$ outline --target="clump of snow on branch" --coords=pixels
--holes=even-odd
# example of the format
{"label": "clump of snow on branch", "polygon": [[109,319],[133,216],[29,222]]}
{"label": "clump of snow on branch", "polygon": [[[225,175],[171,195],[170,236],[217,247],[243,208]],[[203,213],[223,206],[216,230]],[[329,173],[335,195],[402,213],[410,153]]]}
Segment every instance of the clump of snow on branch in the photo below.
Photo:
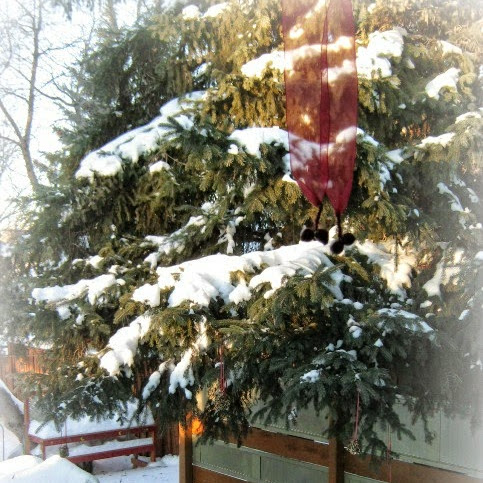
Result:
{"label": "clump of snow on branch", "polygon": [[217,17],[222,14],[224,10],[228,8],[229,6],[227,2],[216,4],[208,8],[204,14],[202,14],[198,6],[192,4],[184,7],[181,13],[182,17],[185,21],[192,20],[197,20],[201,18],[212,18]]}
{"label": "clump of snow on branch", "polygon": [[446,250],[443,250],[443,255],[440,261],[436,265],[435,271],[432,278],[423,285],[423,289],[425,290],[429,297],[441,297],[441,286],[448,285],[452,280],[455,285],[459,282],[459,275],[461,271],[461,266],[464,255],[464,250],[458,248],[453,254],[452,258],[447,256]]}
{"label": "clump of snow on branch", "polygon": [[56,309],[60,319],[62,320],[66,320],[71,317],[72,314],[68,306],[64,305],[61,305]]}
{"label": "clump of snow on branch", "polygon": [[438,40],[438,44],[442,51],[443,55],[448,55],[453,54],[462,55],[463,53],[462,49],[459,47],[449,42],[442,40]]}
{"label": "clump of snow on branch", "polygon": [[208,348],[210,342],[207,334],[206,319],[199,324],[198,332],[198,336],[195,342],[183,355],[179,363],[175,366],[170,375],[169,387],[168,390],[170,394],[174,394],[177,388],[179,387],[184,391],[186,399],[191,399],[192,393],[187,387],[194,384],[195,380],[191,363],[193,357],[202,353]]}
{"label": "clump of snow on branch", "polygon": [[281,51],[275,51],[270,53],[264,54],[259,57],[252,60],[248,62],[241,67],[241,71],[243,75],[250,78],[251,77],[261,78],[264,71],[269,67],[275,70],[283,72],[284,68],[284,53]]}
{"label": "clump of snow on branch", "polygon": [[457,90],[457,83],[459,78],[460,70],[454,67],[449,69],[445,72],[439,75],[432,80],[426,85],[425,90],[428,97],[434,98],[438,100],[440,97],[440,93],[441,89],[446,88]]}
{"label": "clump of snow on branch", "polygon": [[314,369],[310,371],[301,376],[301,382],[313,383],[317,382],[320,378],[320,371],[316,369]]}
{"label": "clump of snow on branch", "polygon": [[422,140],[416,147],[422,149],[420,148],[425,148],[431,145],[439,145],[443,147],[447,147],[452,141],[456,133],[449,132],[438,136],[429,136]]}
{"label": "clump of snow on branch", "polygon": [[[267,283],[270,288],[265,293],[265,297],[269,297],[285,283],[286,278],[295,275],[299,270],[306,275],[311,275],[321,263],[328,267],[333,267],[332,263],[326,254],[330,249],[316,242],[283,247],[269,251],[248,253],[240,256],[229,256],[221,254],[213,255],[190,261],[171,267],[161,267],[157,268],[158,278],[158,284],[161,290],[173,288],[168,300],[169,306],[179,306],[184,302],[189,301],[208,308],[210,301],[220,297],[226,303],[238,303],[243,300],[249,299],[252,292],[261,285]],[[332,276],[334,284],[330,288],[336,298],[343,298],[339,285],[344,279],[342,272],[336,271]],[[243,280],[233,281],[231,276],[232,272],[243,272],[247,274],[253,274],[260,270],[260,272],[252,277],[248,285]],[[261,271],[262,266],[266,267]]]}
{"label": "clump of snow on branch", "polygon": [[201,15],[201,13],[199,9],[200,8],[195,5],[189,5],[185,7],[184,7],[181,13],[184,20],[191,20],[198,19]]}
{"label": "clump of snow on branch", "polygon": [[[217,254],[189,261],[170,267],[157,267],[158,284],[149,286],[149,290],[172,290],[168,299],[168,305],[172,307],[178,306],[187,301],[193,302],[203,307],[208,307],[211,301],[220,298],[226,303],[232,302],[236,304],[249,299],[254,290],[265,283],[268,287],[264,295],[267,298],[284,285],[285,281],[299,272],[309,276],[322,264],[329,268],[334,265],[327,255],[331,249],[316,242],[281,247],[272,251],[253,252],[238,256],[232,256]],[[379,266],[381,277],[385,279],[391,292],[401,297],[405,296],[404,288],[411,285],[410,272],[416,261],[415,256],[401,247],[398,252],[398,264],[394,262],[394,247],[390,244],[377,244],[367,241],[362,244],[357,243],[357,250],[368,257],[369,261]],[[329,287],[336,299],[340,300],[344,298],[339,284],[347,277],[338,269],[332,274],[333,285]],[[248,284],[243,276],[236,281],[231,278],[233,272],[244,273],[252,276]],[[136,295],[135,300],[141,300]]]}
{"label": "clump of snow on branch", "polygon": [[226,254],[233,254],[234,249],[236,244],[234,237],[236,233],[236,227],[243,221],[244,217],[240,216],[234,219],[229,221],[218,241],[219,244],[227,242]]}
{"label": "clump of snow on branch", "polygon": [[136,289],[133,294],[132,298],[136,301],[144,303],[150,306],[150,307],[154,307],[159,306],[160,300],[160,290],[158,285],[144,284]]}
{"label": "clump of snow on branch", "polygon": [[464,121],[468,119],[481,119],[481,113],[477,111],[472,111],[468,112],[458,116],[455,121],[456,124]]}
{"label": "clump of snow on branch", "polygon": [[171,117],[185,128],[190,128],[193,124],[192,117],[183,111],[193,106],[194,102],[201,100],[204,96],[204,92],[192,92],[184,98],[171,100],[160,109],[160,114],[149,123],[129,131],[116,138],[100,148],[90,153],[81,161],[80,166],[76,173],[76,178],[84,178],[93,179],[94,175],[105,176],[112,176],[120,172],[125,161],[136,163],[141,155],[147,154],[157,148],[161,141],[169,136],[172,130],[166,125]]}
{"label": "clump of snow on branch", "polygon": [[450,207],[452,211],[463,213],[468,211],[467,209],[465,210],[462,205],[457,195],[454,194],[448,187],[445,183],[441,182],[440,181],[437,185],[437,186],[439,193],[444,194],[448,196],[450,200]]}
{"label": "clump of snow on branch", "polygon": [[161,160],[160,160],[151,165],[150,165],[149,169],[150,173],[154,173],[164,171],[170,171],[171,169],[170,165],[165,161]]}
{"label": "clump of snow on branch", "polygon": [[272,143],[282,145],[288,152],[288,133],[284,130],[277,127],[253,127],[240,130],[236,130],[230,135],[228,139],[235,141],[245,147],[247,153],[261,158],[260,148],[261,144],[270,144]]}
{"label": "clump of snow on branch", "polygon": [[369,144],[375,147],[379,146],[379,142],[374,139],[373,137],[368,134],[362,129],[358,127],[356,133],[357,136],[359,141],[362,142]]}
{"label": "clump of snow on branch", "polygon": [[222,14],[229,6],[230,5],[226,2],[221,2],[223,3],[216,4],[209,7],[203,16],[205,18],[211,18],[216,17]]}
{"label": "clump of snow on branch", "polygon": [[389,151],[385,153],[386,157],[387,158],[388,158],[390,162],[395,164],[399,164],[404,161],[404,154],[402,149],[394,149],[396,150]]}
{"label": "clump of snow on branch", "polygon": [[360,46],[357,51],[357,56],[356,63],[358,76],[364,78],[383,78],[392,76],[392,67],[389,58],[399,59],[402,55],[404,44],[404,37],[407,33],[403,28],[398,28],[382,32],[378,31],[374,32],[369,35],[369,42],[366,47]]}
{"label": "clump of snow on branch", "polygon": [[[211,301],[220,298],[226,303],[238,304],[251,298],[255,290],[264,286],[263,297],[270,297],[292,277],[297,274],[309,277],[321,266],[329,268],[335,267],[328,255],[330,248],[314,241],[301,243],[268,251],[251,252],[240,256],[231,256],[220,254],[208,256],[169,267],[157,267],[158,283],[142,290],[146,291],[155,290],[157,296],[160,290],[171,290],[167,306],[175,307],[187,301],[202,307],[208,307]],[[158,370],[153,372],[143,390],[143,399],[147,399],[159,385],[163,373],[169,372],[169,392],[173,394],[179,387],[189,400],[193,392],[188,388],[195,384],[195,380],[192,365],[195,358],[205,351],[209,344],[207,333],[207,323],[204,319],[198,326],[196,341],[181,355],[179,362],[169,360],[162,362]],[[366,255],[371,263],[379,267],[381,277],[387,281],[389,291],[402,298],[406,297],[404,287],[411,285],[410,272],[416,261],[413,254],[400,247],[398,255],[398,265],[394,261],[394,247],[388,243],[379,245],[366,240],[363,244],[357,243],[352,250]],[[110,375],[115,376],[123,370],[128,374],[140,342],[150,328],[150,317],[148,313],[137,318],[128,326],[120,329],[111,337],[107,350],[101,357],[100,364]],[[353,280],[338,269],[331,273],[331,281],[327,285],[334,298],[334,302],[353,304],[355,309],[363,308],[362,304],[344,298],[341,284]],[[432,329],[420,321],[414,314],[394,309],[381,309],[378,314],[383,318],[401,317],[408,320],[406,325],[409,330],[426,332]],[[348,325],[353,338],[360,337],[363,329],[352,316]],[[314,372],[306,377],[306,382],[312,382],[316,376]],[[151,307],[152,299],[146,295],[144,302]],[[233,273],[238,273],[235,281]],[[377,346],[383,343],[376,341]]]}
{"label": "clump of snow on branch", "polygon": [[149,254],[144,260],[144,262],[149,264],[154,270],[163,255],[169,255],[175,252],[180,253],[184,250],[185,244],[184,240],[189,234],[190,227],[198,227],[201,233],[204,233],[206,229],[206,224],[209,216],[216,212],[216,204],[209,202],[205,202],[201,207],[202,214],[190,217],[190,218],[185,226],[168,235],[160,236],[149,235],[145,237],[146,242],[152,243],[158,247],[156,251]]}
{"label": "clump of snow on branch", "polygon": [[398,261],[396,265],[395,260],[395,248],[394,243],[382,243],[376,244],[367,240],[363,244],[359,243],[356,245],[359,252],[367,256],[370,262],[374,263],[380,267],[380,276],[386,280],[389,290],[400,298],[406,298],[406,293],[404,287],[411,287],[411,278],[410,276],[412,268],[416,265],[416,256],[408,250],[398,248]]}
{"label": "clump of snow on branch", "polygon": [[90,304],[94,305],[105,291],[120,282],[111,274],[105,274],[92,279],[82,279],[75,284],[71,285],[46,287],[33,289],[32,296],[37,302],[42,302],[53,303],[64,302],[78,298],[87,294],[87,298]]}
{"label": "clump of snow on branch", "polygon": [[143,390],[142,397],[145,401],[159,385],[161,380],[162,375],[168,370],[172,372],[175,368],[174,363],[170,360],[162,362],[159,366],[158,370],[153,372],[150,376]]}
{"label": "clump of snow on branch", "polygon": [[[418,332],[429,333],[434,331],[431,327],[416,314],[399,309],[387,308],[382,308],[377,311],[377,314],[384,318],[402,318],[406,319],[405,324],[405,328],[413,332]],[[384,322],[380,322],[379,327],[385,329],[387,333],[391,330],[385,326]]]}
{"label": "clump of snow on branch", "polygon": [[[356,63],[358,76],[364,78],[384,78],[392,75],[392,68],[390,58],[397,59],[401,58],[404,46],[404,37],[407,33],[402,27],[382,32],[377,31],[370,34],[368,45],[358,47]],[[242,73],[247,77],[261,78],[264,71],[269,66],[275,70],[290,72],[294,63],[301,57],[320,56],[321,50],[320,44],[313,44],[288,52],[275,51],[271,53],[262,55],[244,64],[241,69]],[[329,49],[351,48],[346,37],[341,37],[338,41],[328,45]],[[331,78],[335,78],[342,73],[348,74],[349,67],[344,65],[331,73]],[[291,34],[296,35],[296,31]]]}
{"label": "clump of snow on branch", "polygon": [[108,350],[100,359],[100,366],[106,370],[111,375],[118,375],[121,369],[132,366],[139,342],[148,332],[151,322],[151,316],[144,314],[135,319],[129,326],[121,328],[109,339]]}

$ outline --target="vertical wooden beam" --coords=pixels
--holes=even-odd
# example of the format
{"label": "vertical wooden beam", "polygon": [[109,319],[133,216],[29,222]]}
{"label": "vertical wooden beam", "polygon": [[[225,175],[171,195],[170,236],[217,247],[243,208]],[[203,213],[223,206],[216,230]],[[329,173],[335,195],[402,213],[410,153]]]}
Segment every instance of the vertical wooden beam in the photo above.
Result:
{"label": "vertical wooden beam", "polygon": [[26,454],[30,454],[30,440],[29,435],[30,415],[30,411],[29,398],[27,397],[25,398],[24,407],[24,453]]}
{"label": "vertical wooden beam", "polygon": [[336,438],[330,438],[329,441],[329,476],[328,483],[344,483],[344,448],[342,443]]}
{"label": "vertical wooden beam", "polygon": [[180,423],[179,428],[179,483],[193,483],[193,469],[192,465],[193,455],[192,430],[191,423],[191,418],[187,418],[187,424],[185,429]]}
{"label": "vertical wooden beam", "polygon": [[151,462],[155,462],[156,460],[156,433],[157,435],[156,429],[154,429],[151,431],[151,435],[153,446],[153,448],[150,453],[150,458]]}

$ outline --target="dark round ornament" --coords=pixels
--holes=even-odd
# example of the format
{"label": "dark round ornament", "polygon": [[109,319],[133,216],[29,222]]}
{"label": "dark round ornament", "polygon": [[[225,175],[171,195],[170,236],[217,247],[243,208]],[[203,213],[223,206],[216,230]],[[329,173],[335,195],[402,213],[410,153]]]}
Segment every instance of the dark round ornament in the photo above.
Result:
{"label": "dark round ornament", "polygon": [[344,245],[352,245],[355,241],[355,236],[351,233],[346,233],[342,236],[341,240]]}
{"label": "dark round ornament", "polygon": [[306,241],[304,242],[312,241],[314,238],[314,230],[313,230],[310,228],[304,228],[301,232],[300,237],[301,241]]}
{"label": "dark round ornament", "polygon": [[334,242],[331,247],[331,251],[335,254],[339,254],[343,251],[344,247],[344,243],[340,240],[338,240]]}
{"label": "dark round ornament", "polygon": [[67,443],[59,448],[59,455],[63,458],[67,458],[69,455],[69,449],[67,445]]}
{"label": "dark round ornament", "polygon": [[316,240],[317,240],[325,245],[328,243],[329,237],[328,231],[324,229],[316,229],[314,235]]}

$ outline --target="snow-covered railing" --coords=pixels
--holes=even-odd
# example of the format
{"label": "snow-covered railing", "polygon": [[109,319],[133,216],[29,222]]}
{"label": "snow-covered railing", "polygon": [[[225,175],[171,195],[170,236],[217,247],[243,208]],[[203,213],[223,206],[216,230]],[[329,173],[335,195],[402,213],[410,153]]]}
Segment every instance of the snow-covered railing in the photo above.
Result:
{"label": "snow-covered railing", "polygon": [[[40,445],[33,452],[38,453],[44,460],[55,454],[61,454],[74,463],[79,463],[120,456],[149,454],[152,462],[156,460],[156,439],[157,429],[151,414],[147,409],[142,421],[138,422],[133,418],[138,405],[130,402],[126,409],[127,416],[125,423],[120,423],[114,418],[107,418],[100,421],[92,420],[87,416],[77,420],[69,418],[65,423],[63,431],[59,431],[52,422],[44,424],[34,420],[28,422],[28,400],[26,406],[26,424],[28,428],[28,442]],[[89,444],[95,441],[103,441],[102,444],[95,445]]]}

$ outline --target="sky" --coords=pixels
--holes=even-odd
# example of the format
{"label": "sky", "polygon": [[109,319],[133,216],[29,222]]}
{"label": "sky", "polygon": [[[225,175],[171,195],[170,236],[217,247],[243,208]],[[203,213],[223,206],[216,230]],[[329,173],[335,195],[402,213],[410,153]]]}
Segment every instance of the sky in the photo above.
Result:
{"label": "sky", "polygon": [[[71,20],[67,19],[62,9],[58,7],[47,12],[44,21],[45,27],[42,33],[41,43],[53,49],[48,59],[44,56],[39,67],[38,86],[51,95],[58,94],[50,82],[52,75],[61,80],[65,73],[65,66],[74,62],[82,46],[78,40],[88,36],[94,24],[93,18],[99,20],[98,12],[93,13],[86,8],[74,10]],[[62,146],[53,130],[53,126],[62,122],[62,113],[52,100],[37,95],[33,126],[32,149],[34,157],[42,163],[46,163],[45,153],[54,152]],[[0,181],[0,217],[11,209],[10,199],[30,193],[30,187],[21,157],[17,153],[9,169]],[[18,27],[18,20],[21,10],[20,5],[26,6],[29,2],[25,0],[0,0],[0,22],[10,21],[14,28]],[[123,26],[131,24],[136,17],[135,12],[136,1],[127,0],[116,6],[119,24]],[[15,86],[16,93],[20,93],[24,82],[14,70],[10,69],[1,73],[0,84]],[[25,119],[24,108],[22,102],[10,103],[9,108],[20,126],[24,125]],[[1,232],[16,225],[15,218],[0,222],[0,240],[2,236]],[[23,57],[29,60],[29,53],[19,41],[14,47],[20,49]],[[29,64],[22,68],[22,74],[28,74]],[[73,42],[75,43],[68,48],[64,46]],[[0,121],[3,121],[1,114]]]}

